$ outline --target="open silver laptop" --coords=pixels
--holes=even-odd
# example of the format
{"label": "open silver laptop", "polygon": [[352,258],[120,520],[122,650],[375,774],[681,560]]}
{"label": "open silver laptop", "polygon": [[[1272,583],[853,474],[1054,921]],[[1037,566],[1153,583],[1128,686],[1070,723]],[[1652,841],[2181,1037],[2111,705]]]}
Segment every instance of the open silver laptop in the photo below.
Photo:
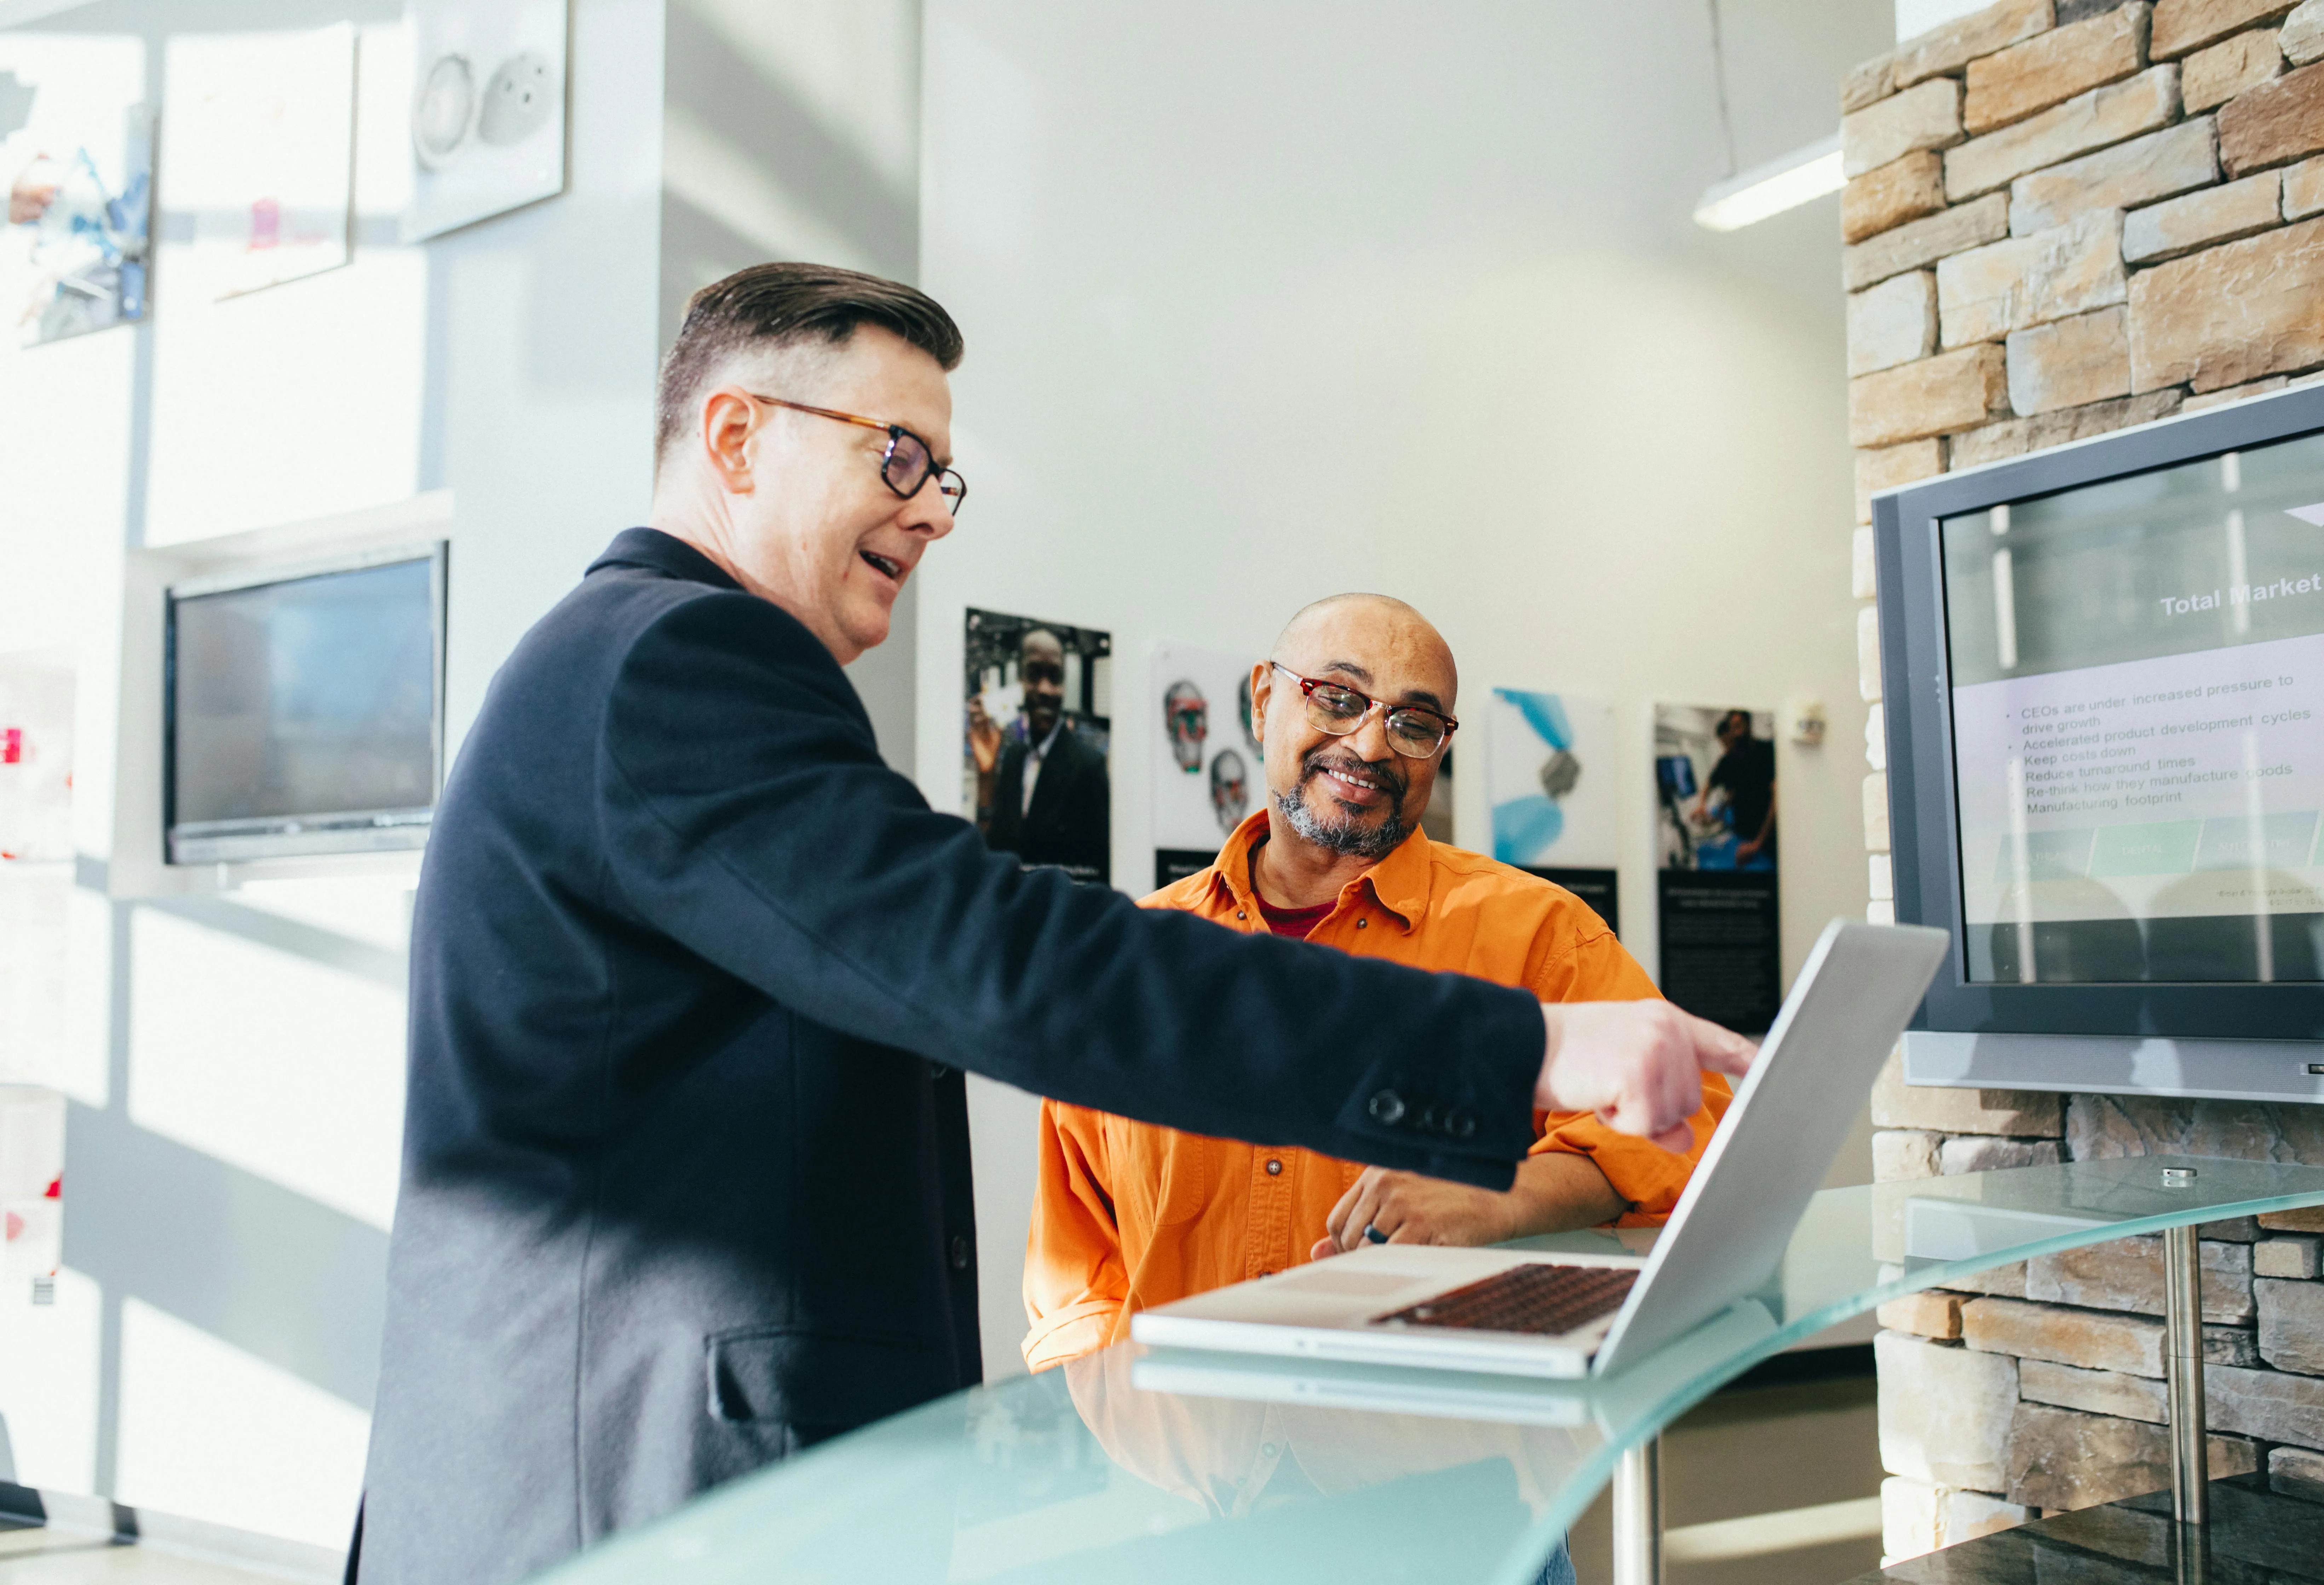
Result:
{"label": "open silver laptop", "polygon": [[1609,1372],[1660,1347],[1760,1286],[1775,1274],[1794,1230],[1946,951],[1946,933],[1916,926],[1877,926],[1836,918],[1822,933],[1650,1256],[1582,1255],[1425,1246],[1381,1245],[1181,1300],[1133,1317],[1132,1338],[1154,1345],[1553,1378]]}

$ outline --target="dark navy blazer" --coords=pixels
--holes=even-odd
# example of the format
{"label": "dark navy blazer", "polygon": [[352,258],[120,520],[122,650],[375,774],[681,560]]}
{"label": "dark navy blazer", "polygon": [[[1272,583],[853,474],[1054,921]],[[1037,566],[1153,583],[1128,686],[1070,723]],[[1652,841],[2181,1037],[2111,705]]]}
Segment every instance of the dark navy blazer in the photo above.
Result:
{"label": "dark navy blazer", "polygon": [[1204,1133],[1265,1139],[1499,1188],[1526,1150],[1543,1027],[1525,992],[1233,932],[996,854],[881,761],[868,718],[842,668],[805,627],[670,536],[630,530],[521,643],[497,677],[443,792],[423,870],[412,934],[408,1115],[359,1572],[375,1585],[488,1585],[518,1579],[613,1531],[663,1514],[715,1483],[978,1379],[973,1220],[962,1068],[1047,1095]]}

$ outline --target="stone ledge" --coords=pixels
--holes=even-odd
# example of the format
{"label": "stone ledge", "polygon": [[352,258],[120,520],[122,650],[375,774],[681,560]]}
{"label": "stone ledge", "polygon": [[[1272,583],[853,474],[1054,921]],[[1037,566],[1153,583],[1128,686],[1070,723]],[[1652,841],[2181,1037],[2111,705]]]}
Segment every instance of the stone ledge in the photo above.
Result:
{"label": "stone ledge", "polygon": [[1874,447],[1975,428],[2006,408],[2007,395],[2002,347],[1987,342],[1852,379],[1849,384],[1850,444],[1862,447]]}
{"label": "stone ledge", "polygon": [[2013,1299],[1978,1298],[1962,1308],[1962,1340],[1968,1350],[2152,1378],[2161,1378],[2164,1369],[2164,1329],[2160,1320]]}
{"label": "stone ledge", "polygon": [[2011,124],[2095,88],[2135,75],[2144,67],[2150,9],[2144,0],[2133,0],[2110,11],[2059,27],[1967,63],[1961,124],[1972,136]]}
{"label": "stone ledge", "polygon": [[1850,244],[1944,208],[1941,156],[1934,151],[1918,151],[1847,181],[1841,194],[1842,240]]}
{"label": "stone ledge", "polygon": [[[2160,1236],[2144,1235],[2090,1245],[2039,1257],[2028,1263],[2027,1296],[2031,1299],[2086,1308],[2162,1316],[2164,1307],[2163,1256]],[[2255,1319],[2251,1246],[2243,1243],[2200,1241],[2204,1321],[2224,1325],[2246,1326]]]}
{"label": "stone ledge", "polygon": [[2180,109],[2177,66],[2156,66],[2126,81],[2096,88],[2024,121],[1952,147],[1945,155],[1947,195],[1955,202],[2006,185],[2020,176],[2131,138],[2176,120]]}
{"label": "stone ledge", "polygon": [[2172,389],[2062,410],[2032,418],[2008,419],[1951,437],[1947,443],[1952,467],[1963,469],[2161,419],[2179,410],[2183,393]]}
{"label": "stone ledge", "polygon": [[1923,1129],[1953,1134],[1978,1134],[2054,1138],[2063,1132],[2063,1097],[2043,1092],[1908,1086],[1904,1082],[1900,1055],[1892,1055],[1875,1081],[1869,1103],[1876,1129]]}
{"label": "stone ledge", "polygon": [[2008,235],[2009,197],[1997,192],[1964,206],[1941,210],[1917,220],[1908,221],[1842,250],[1843,284],[1848,290],[1858,290],[1904,271],[1925,268],[1948,256]]}
{"label": "stone ledge", "polygon": [[1843,117],[1841,124],[1843,174],[1849,179],[1859,177],[1917,151],[1944,149],[1961,143],[1960,84],[1950,78],[1936,78],[1900,92]]}
{"label": "stone ledge", "polygon": [[1880,1385],[1877,1410],[1882,1465],[1890,1472],[1943,1486],[1988,1491],[2000,1491],[2006,1478],[2010,1427],[2017,1408],[2017,1363],[2013,1358],[1947,1346],[1895,1332],[1881,1332],[1874,1340]]}
{"label": "stone ledge", "polygon": [[2257,1315],[2257,1341],[2260,1356],[2276,1368],[2312,1376],[2324,1375],[2324,1283],[2263,1276],[2253,1283]]}
{"label": "stone ledge", "polygon": [[2171,59],[2219,40],[2255,22],[2278,17],[2292,9],[2293,0],[2157,0],[2151,30],[2150,54],[2156,60]]}
{"label": "stone ledge", "polygon": [[[2013,1426],[2006,1497],[2013,1502],[2050,1510],[2084,1508],[2137,1496],[2168,1485],[2171,1478],[2170,1434],[2164,1426],[2038,1405],[2022,1405]],[[2258,1469],[2257,1450],[2250,1442],[2213,1434],[2208,1440],[2214,1477],[2248,1473]]]}
{"label": "stone ledge", "polygon": [[2231,176],[2286,162],[2324,149],[2324,62],[2319,62],[2249,89],[2221,106],[2217,114],[2221,161]]}
{"label": "stone ledge", "polygon": [[1902,43],[1891,57],[1893,80],[1899,89],[1931,77],[1963,69],[1970,60],[1997,51],[2051,28],[2054,20],[2051,0],[1999,0],[1995,4],[1924,32]]}
{"label": "stone ledge", "polygon": [[2208,115],[2187,121],[2107,149],[2016,178],[2010,187],[2010,228],[2014,235],[2029,235],[2091,211],[2128,208],[2207,186],[2218,179],[2214,121]]}
{"label": "stone ledge", "polygon": [[2319,1257],[2319,1240],[2312,1236],[2292,1235],[2267,1238],[2254,1248],[2254,1276],[2300,1280],[2316,1279],[2324,1262]]}
{"label": "stone ledge", "polygon": [[2274,1370],[2207,1364],[2205,1374],[2208,1421],[2212,1428],[2316,1450],[2324,1450],[2324,1379]]}
{"label": "stone ledge", "polygon": [[2252,29],[2189,55],[2181,63],[2181,105],[2188,115],[2213,107],[2282,74],[2285,61],[2275,34],[2266,29]]}

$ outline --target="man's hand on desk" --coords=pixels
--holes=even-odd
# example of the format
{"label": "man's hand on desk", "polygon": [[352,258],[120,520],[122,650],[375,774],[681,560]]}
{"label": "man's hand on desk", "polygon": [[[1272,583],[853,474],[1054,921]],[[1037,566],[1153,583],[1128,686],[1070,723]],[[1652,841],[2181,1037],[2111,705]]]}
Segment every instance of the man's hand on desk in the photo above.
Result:
{"label": "man's hand on desk", "polygon": [[1551,1152],[1530,1156],[1519,1166],[1512,1188],[1504,1193],[1378,1166],[1367,1168],[1328,1214],[1325,1236],[1311,1249],[1311,1260],[1358,1249],[1367,1241],[1473,1246],[1610,1221],[1629,1208],[1591,1159],[1575,1154]]}
{"label": "man's hand on desk", "polygon": [[1610,1129],[1645,1138],[1665,1149],[1682,1152],[1692,1144],[1686,1120],[1702,1107],[1701,1075],[1704,1070],[1738,1076],[1746,1073],[1758,1052],[1756,1043],[1660,1000],[1542,1004],[1546,1035],[1545,1056],[1536,1090],[1536,1106],[1545,1111],[1591,1111]]}

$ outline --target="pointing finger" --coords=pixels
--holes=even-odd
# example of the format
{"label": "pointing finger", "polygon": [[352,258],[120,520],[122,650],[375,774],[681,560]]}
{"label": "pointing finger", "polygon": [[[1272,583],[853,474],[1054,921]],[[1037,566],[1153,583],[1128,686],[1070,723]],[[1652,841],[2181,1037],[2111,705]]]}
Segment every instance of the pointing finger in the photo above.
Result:
{"label": "pointing finger", "polygon": [[1702,1068],[1739,1077],[1747,1073],[1757,1055],[1759,1048],[1757,1043],[1717,1025],[1698,1018],[1693,1021],[1698,1060]]}

